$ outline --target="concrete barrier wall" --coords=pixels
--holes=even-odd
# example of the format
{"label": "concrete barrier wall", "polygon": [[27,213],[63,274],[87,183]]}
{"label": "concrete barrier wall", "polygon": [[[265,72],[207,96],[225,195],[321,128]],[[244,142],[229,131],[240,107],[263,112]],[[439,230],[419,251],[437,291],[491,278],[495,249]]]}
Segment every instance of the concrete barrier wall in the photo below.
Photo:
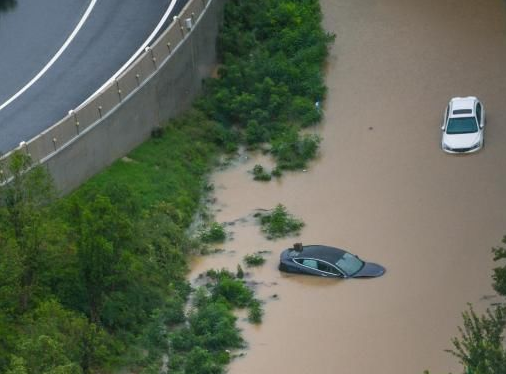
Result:
{"label": "concrete barrier wall", "polygon": [[[153,128],[176,116],[189,107],[202,88],[202,80],[210,75],[216,63],[216,39],[222,17],[225,0],[190,0],[179,16],[146,52],[120,76],[100,93],[53,126],[19,148],[30,155],[34,163],[44,164],[53,177],[57,188],[63,193],[69,192],[150,137]],[[7,166],[12,151],[0,159],[0,172],[3,180],[9,180]]]}

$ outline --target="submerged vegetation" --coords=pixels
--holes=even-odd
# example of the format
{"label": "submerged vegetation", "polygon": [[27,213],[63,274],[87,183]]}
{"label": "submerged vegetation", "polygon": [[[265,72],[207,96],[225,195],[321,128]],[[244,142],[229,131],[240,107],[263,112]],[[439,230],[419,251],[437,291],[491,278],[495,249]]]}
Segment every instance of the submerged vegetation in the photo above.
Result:
{"label": "submerged vegetation", "polygon": [[223,373],[223,366],[229,363],[231,358],[230,350],[244,347],[244,342],[235,324],[236,318],[232,311],[237,308],[248,308],[251,323],[260,323],[262,313],[259,301],[255,299],[252,291],[247,287],[243,281],[237,278],[231,273],[225,270],[217,271],[213,270],[206,273],[210,280],[206,285],[197,289],[193,297],[192,308],[185,323],[169,334],[170,348],[169,369],[171,373]]}
{"label": "submerged vegetation", "polygon": [[260,266],[264,264],[266,260],[265,259],[262,255],[258,253],[253,253],[255,254],[248,254],[244,257],[244,261],[248,267],[253,267]]}
{"label": "submerged vegetation", "polygon": [[304,225],[304,223],[289,213],[284,205],[278,204],[271,212],[262,214],[261,212],[256,214],[261,225],[261,229],[266,235],[268,239],[276,239],[291,235],[298,235],[298,234]]}
{"label": "submerged vegetation", "polygon": [[[193,291],[187,281],[188,256],[202,241],[224,240],[224,228],[215,224],[200,238],[190,238],[187,233],[198,209],[206,184],[206,176],[212,169],[220,152],[234,152],[242,141],[252,147],[266,142],[278,164],[271,174],[279,176],[283,170],[301,168],[316,155],[319,139],[311,135],[300,136],[298,130],[321,120],[318,103],[325,95],[321,69],[332,37],[322,31],[318,0],[232,0],[226,4],[224,26],[218,40],[222,63],[218,78],[206,82],[205,94],[191,111],[153,131],[151,139],[68,196],[59,200],[43,167],[34,167],[31,172],[24,172],[32,162],[20,153],[12,159],[13,182],[0,188],[0,372],[11,374],[71,374],[110,373],[123,366],[140,373],[158,373],[162,365],[162,355],[169,352],[169,366],[172,373],[221,373],[231,357],[229,351],[244,344],[235,325],[234,308],[248,308],[248,320],[258,324],[262,318],[262,305],[240,278],[244,273],[239,267],[237,277],[223,271],[213,274],[209,286]],[[300,229],[302,223],[285,215],[279,223],[277,216],[264,219],[274,237]],[[193,301],[191,311],[185,310],[189,299]]]}
{"label": "submerged vegetation", "polygon": [[272,177],[271,176],[264,168],[262,165],[256,164],[258,165],[255,165],[252,171],[254,177],[253,179],[257,181],[270,181]]}

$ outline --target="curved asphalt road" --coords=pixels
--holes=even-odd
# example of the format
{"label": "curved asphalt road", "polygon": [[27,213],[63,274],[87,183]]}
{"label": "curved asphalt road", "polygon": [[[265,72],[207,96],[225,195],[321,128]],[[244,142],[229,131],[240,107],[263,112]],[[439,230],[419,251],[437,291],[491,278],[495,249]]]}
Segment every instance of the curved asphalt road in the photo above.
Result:
{"label": "curved asphalt road", "polygon": [[[15,147],[22,141],[27,141],[65,116],[69,110],[75,108],[92,94],[128,60],[153,31],[171,2],[164,0],[98,0],[89,17],[78,34],[62,55],[40,79],[17,99],[0,111],[0,153],[5,153]],[[90,4],[90,0],[54,0],[36,1],[18,0],[16,8],[0,13],[0,49],[2,53],[0,60],[0,105],[17,92],[38,73],[57,52],[74,29]],[[184,4],[185,0],[179,0],[173,12],[178,13]]]}

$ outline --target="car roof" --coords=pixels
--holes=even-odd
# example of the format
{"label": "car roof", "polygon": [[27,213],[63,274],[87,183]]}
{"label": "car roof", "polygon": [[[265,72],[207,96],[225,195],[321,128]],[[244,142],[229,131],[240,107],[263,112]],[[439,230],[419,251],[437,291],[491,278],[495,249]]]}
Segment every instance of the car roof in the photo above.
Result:
{"label": "car roof", "polygon": [[302,251],[298,251],[291,248],[287,250],[290,251],[290,257],[304,257],[318,259],[334,264],[347,252],[341,249],[333,247],[321,245],[308,245],[302,247]]}
{"label": "car roof", "polygon": [[[451,106],[451,110],[450,117],[468,117],[474,114],[474,105],[478,98],[471,96],[467,97],[458,97],[452,98],[450,102]],[[467,111],[469,110],[472,112],[464,113],[453,113],[456,111]]]}

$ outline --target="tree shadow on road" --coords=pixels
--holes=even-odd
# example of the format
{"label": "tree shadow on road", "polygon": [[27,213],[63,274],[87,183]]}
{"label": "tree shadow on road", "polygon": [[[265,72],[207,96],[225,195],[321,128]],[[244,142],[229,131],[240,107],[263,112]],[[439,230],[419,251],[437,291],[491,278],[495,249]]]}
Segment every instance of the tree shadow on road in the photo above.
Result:
{"label": "tree shadow on road", "polygon": [[12,10],[17,4],[17,0],[0,0],[0,12],[6,12]]}

